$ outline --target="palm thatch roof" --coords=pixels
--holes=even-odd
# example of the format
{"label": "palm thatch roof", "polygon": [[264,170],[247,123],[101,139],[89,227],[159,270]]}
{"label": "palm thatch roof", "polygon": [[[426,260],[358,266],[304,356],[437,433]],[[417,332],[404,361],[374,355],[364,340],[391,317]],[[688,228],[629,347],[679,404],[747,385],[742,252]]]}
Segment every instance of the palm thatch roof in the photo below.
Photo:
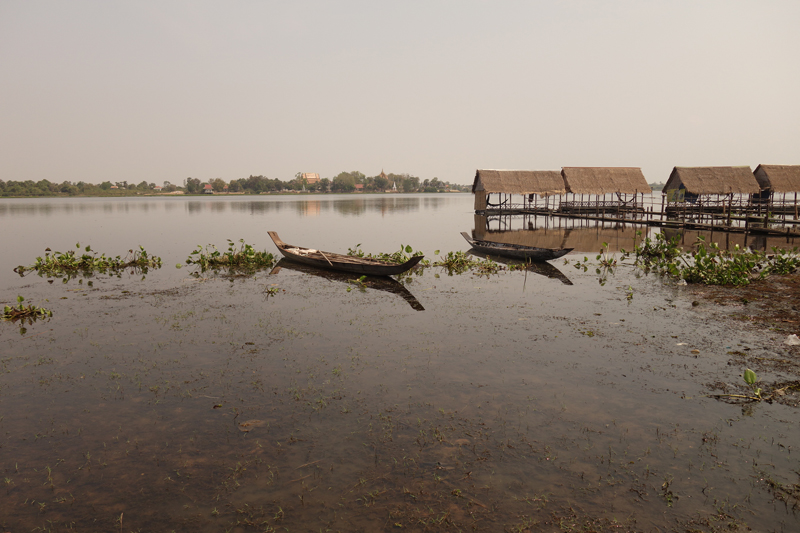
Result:
{"label": "palm thatch roof", "polygon": [[650,193],[651,189],[647,183],[640,168],[632,167],[563,167],[562,174],[568,192],[576,194],[591,194],[624,193],[628,194],[643,193]]}
{"label": "palm thatch roof", "polygon": [[665,191],[680,189],[682,184],[688,193],[697,195],[720,194],[752,194],[759,193],[761,189],[749,166],[739,166],[735,167],[674,167],[672,172],[664,188]]}
{"label": "palm thatch roof", "polygon": [[760,164],[753,173],[760,187],[764,190],[768,189],[777,193],[800,192],[800,165],[762,165]]}
{"label": "palm thatch roof", "polygon": [[498,170],[488,170],[478,169],[476,173],[471,192],[518,194],[536,194],[540,196],[558,195],[566,193],[564,181],[559,171]]}

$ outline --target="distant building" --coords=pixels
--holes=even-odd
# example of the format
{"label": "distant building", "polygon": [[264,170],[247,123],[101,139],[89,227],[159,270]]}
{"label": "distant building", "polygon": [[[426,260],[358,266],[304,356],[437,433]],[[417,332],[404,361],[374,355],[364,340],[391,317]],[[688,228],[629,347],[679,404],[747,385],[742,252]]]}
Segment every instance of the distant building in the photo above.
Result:
{"label": "distant building", "polygon": [[355,189],[358,191],[362,191],[364,187],[364,185],[362,184],[355,184]]}
{"label": "distant building", "polygon": [[206,194],[214,194],[213,188],[211,184],[204,184],[203,193]]}
{"label": "distant building", "polygon": [[157,192],[160,192],[162,189],[162,187],[157,185],[156,185],[153,190]]}
{"label": "distant building", "polygon": [[314,184],[320,182],[320,178],[318,173],[303,173],[301,177],[308,185]]}

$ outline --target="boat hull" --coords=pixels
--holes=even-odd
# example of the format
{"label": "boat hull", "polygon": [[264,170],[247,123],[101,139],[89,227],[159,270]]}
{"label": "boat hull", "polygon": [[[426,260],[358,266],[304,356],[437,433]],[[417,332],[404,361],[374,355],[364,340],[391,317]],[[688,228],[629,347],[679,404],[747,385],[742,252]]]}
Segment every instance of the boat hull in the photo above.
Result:
{"label": "boat hull", "polygon": [[270,231],[268,233],[283,256],[288,260],[314,267],[360,275],[379,276],[388,276],[401,274],[414,267],[422,260],[424,256],[415,256],[404,263],[400,264],[369,258],[363,258],[310,249],[287,244],[280,239],[276,232]]}
{"label": "boat hull", "polygon": [[471,238],[466,232],[461,232],[462,235],[475,250],[489,256],[498,256],[511,258],[526,261],[535,261],[540,262],[547,261],[559,258],[574,250],[570,248],[555,249],[549,248],[541,248],[479,240]]}

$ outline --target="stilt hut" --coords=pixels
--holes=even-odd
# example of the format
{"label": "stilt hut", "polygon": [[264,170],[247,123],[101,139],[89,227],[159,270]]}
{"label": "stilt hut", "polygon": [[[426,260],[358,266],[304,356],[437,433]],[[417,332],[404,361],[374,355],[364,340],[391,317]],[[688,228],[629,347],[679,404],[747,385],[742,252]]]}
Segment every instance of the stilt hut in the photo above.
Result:
{"label": "stilt hut", "polygon": [[475,195],[474,206],[476,212],[488,213],[517,214],[543,212],[557,207],[558,197],[566,192],[564,181],[559,171],[500,170],[478,169],[476,173],[473,184],[472,191]]}
{"label": "stilt hut", "polygon": [[669,216],[686,217],[701,217],[721,214],[730,216],[731,212],[741,212],[747,210],[751,195],[758,195],[761,189],[749,166],[738,166],[734,167],[674,167],[662,192],[662,201],[666,201],[665,213]]}
{"label": "stilt hut", "polygon": [[753,204],[764,208],[760,209],[772,213],[793,216],[797,221],[798,217],[798,192],[800,192],[800,165],[766,165],[760,164],[754,172],[754,176],[759,185],[761,193],[752,197]]}
{"label": "stilt hut", "polygon": [[563,167],[562,172],[567,192],[565,201],[561,201],[560,212],[581,215],[613,216],[623,218],[629,216],[635,217],[644,213],[644,194],[648,194],[652,191],[639,167]]}

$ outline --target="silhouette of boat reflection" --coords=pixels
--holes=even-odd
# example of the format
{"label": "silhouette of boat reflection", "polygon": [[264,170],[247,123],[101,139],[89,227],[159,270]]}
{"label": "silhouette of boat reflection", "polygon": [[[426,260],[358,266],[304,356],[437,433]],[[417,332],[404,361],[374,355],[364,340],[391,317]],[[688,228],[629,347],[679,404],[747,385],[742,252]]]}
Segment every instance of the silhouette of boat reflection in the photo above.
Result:
{"label": "silhouette of boat reflection", "polygon": [[[404,299],[414,310],[421,311],[425,310],[423,306],[405,286],[393,278],[382,276],[365,276],[363,282],[368,288],[395,294]],[[357,276],[350,274],[322,269],[290,261],[283,257],[273,269],[270,273],[271,276],[277,274],[284,268],[323,278],[333,282],[340,282],[348,284]]]}
{"label": "silhouette of boat reflection", "polygon": [[490,259],[495,262],[507,265],[527,265],[527,271],[553,279],[557,279],[566,285],[573,285],[569,278],[553,265],[547,262],[527,262],[515,259],[506,258],[491,254],[486,254],[472,247],[467,253],[483,259]]}

